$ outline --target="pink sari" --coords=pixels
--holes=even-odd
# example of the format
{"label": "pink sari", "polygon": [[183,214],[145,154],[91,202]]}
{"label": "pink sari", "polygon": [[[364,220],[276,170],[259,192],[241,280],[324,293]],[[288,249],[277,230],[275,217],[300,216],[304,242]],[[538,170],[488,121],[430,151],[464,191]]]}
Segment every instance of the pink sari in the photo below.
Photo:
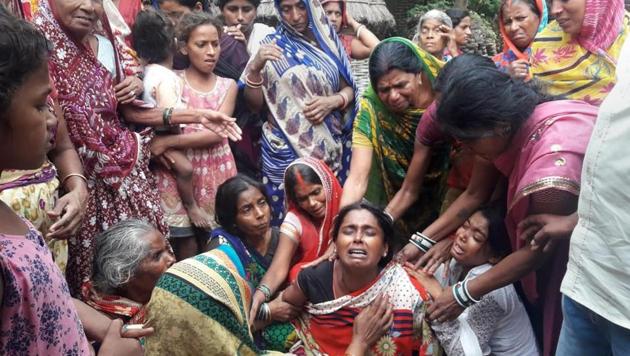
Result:
{"label": "pink sari", "polygon": [[[533,113],[516,134],[511,142],[511,148],[494,161],[495,166],[508,178],[507,204],[508,210],[506,224],[514,250],[522,247],[527,243],[517,237],[517,224],[530,213],[530,197],[535,193],[539,198],[541,193],[552,204],[559,199],[555,194],[568,192],[577,196],[579,193],[583,158],[597,115],[598,108],[581,101],[561,100],[539,104]],[[562,319],[560,304],[560,284],[565,273],[568,254],[568,244],[562,244],[556,250],[554,256],[545,266],[523,278],[521,282],[528,301],[533,304],[542,303],[545,354],[556,346],[554,341],[558,334]]]}

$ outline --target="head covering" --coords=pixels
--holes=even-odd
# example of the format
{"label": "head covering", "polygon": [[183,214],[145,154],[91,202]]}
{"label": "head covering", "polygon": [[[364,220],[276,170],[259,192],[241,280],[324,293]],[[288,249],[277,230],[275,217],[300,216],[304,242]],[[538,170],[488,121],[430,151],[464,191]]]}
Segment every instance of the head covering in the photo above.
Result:
{"label": "head covering", "polygon": [[586,0],[584,18],[579,36],[577,40],[584,48],[593,53],[600,54],[605,53],[619,35],[623,25],[623,19],[625,12],[623,0]]}
{"label": "head covering", "polygon": [[[503,42],[503,54],[506,55],[510,52],[515,59],[522,59],[527,60],[529,55],[526,53],[520,51],[512,42],[506,32],[503,23],[503,6],[511,6],[513,0],[506,0],[503,4],[499,11],[498,22],[500,32]],[[548,11],[546,3],[546,0],[535,0],[536,5],[540,13],[540,22],[538,27],[537,32],[538,33],[543,30],[546,26],[548,22]]]}

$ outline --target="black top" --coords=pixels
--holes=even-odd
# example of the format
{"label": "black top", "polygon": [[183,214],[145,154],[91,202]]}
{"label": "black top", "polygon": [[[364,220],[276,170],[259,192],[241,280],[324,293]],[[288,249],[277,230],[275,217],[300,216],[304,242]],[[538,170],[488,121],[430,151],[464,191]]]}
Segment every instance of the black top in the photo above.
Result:
{"label": "black top", "polygon": [[298,275],[297,279],[298,285],[304,294],[311,303],[315,304],[334,300],[333,283],[333,271],[334,261],[325,261],[317,265],[303,269]]}

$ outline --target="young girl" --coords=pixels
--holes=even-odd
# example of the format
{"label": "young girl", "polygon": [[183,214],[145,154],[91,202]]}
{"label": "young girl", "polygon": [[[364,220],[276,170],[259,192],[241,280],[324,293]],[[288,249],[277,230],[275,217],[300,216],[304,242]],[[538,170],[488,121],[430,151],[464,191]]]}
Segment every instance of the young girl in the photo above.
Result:
{"label": "young girl", "polygon": [[[220,111],[228,115],[233,113],[237,92],[237,86],[233,80],[216,76],[213,72],[218,60],[220,52],[219,41],[222,25],[209,15],[202,12],[192,12],[184,15],[177,28],[178,41],[182,47],[180,51],[190,60],[190,67],[180,73],[183,83],[182,100],[189,109],[210,109]],[[181,134],[157,136],[153,139],[152,150],[155,154],[167,153],[168,148],[185,150],[187,159],[192,163],[193,195],[198,205],[211,217],[210,221],[214,223],[214,203],[217,187],[226,180],[236,174],[236,168],[233,156],[226,139],[219,136],[199,125],[183,125]],[[170,230],[173,247],[179,260],[198,254],[205,241],[198,241],[193,230],[176,188],[175,180],[168,170],[158,169],[158,179],[162,202]],[[205,234],[198,239],[205,239]]]}
{"label": "young girl", "polygon": [[[475,278],[500,261],[502,257],[510,252],[509,241],[504,221],[505,214],[503,209],[493,206],[476,211],[456,232],[455,239],[450,252],[452,257],[450,262],[439,267],[434,277],[420,271],[416,272],[411,268],[407,268],[408,272],[414,276],[423,284],[434,299],[444,293],[458,293],[458,302],[468,306],[455,321],[441,323],[434,321],[431,325],[447,355],[479,356],[484,355],[539,355],[532,327],[525,309],[512,284],[489,293],[476,302],[467,296],[466,281]],[[443,288],[455,284],[454,292],[449,288]]]}
{"label": "young girl", "polygon": [[[182,108],[182,79],[172,71],[174,53],[176,49],[174,28],[170,21],[161,13],[154,10],[144,10],[137,15],[132,34],[134,46],[140,58],[147,63],[145,67],[143,100],[158,107],[171,108]],[[161,155],[157,157],[161,163],[172,170],[180,198],[193,226],[200,228],[207,229],[211,228],[211,216],[200,207],[195,200],[193,190],[193,166],[182,149],[169,149]],[[158,135],[172,133],[176,134],[180,133],[180,128],[176,126],[166,126],[155,130]]]}

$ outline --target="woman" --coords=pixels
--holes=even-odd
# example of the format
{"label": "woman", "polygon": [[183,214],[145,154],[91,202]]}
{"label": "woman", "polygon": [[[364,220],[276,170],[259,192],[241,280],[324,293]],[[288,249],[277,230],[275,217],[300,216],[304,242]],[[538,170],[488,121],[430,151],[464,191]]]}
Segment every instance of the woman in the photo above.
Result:
{"label": "woman", "polygon": [[[223,227],[213,230],[209,245],[210,249],[220,248],[226,245],[234,250],[245,270],[245,278],[252,289],[256,288],[269,268],[278,246],[280,231],[270,225],[271,219],[271,212],[264,185],[244,175],[237,175],[223,183],[217,191],[216,200],[217,213],[216,220]],[[257,324],[258,332],[253,335],[259,349],[287,352],[298,340],[294,328],[287,322],[297,316],[298,310],[277,297],[267,305],[270,313],[268,320],[261,320],[262,325]]]}
{"label": "woman", "polygon": [[616,82],[616,62],[622,46],[629,33],[630,18],[625,15],[624,2],[620,0],[574,0],[564,1],[556,0],[552,2],[551,15],[557,20],[550,23],[536,38],[532,44],[531,57],[531,69],[533,76],[543,83],[550,94],[588,102],[598,107]]}
{"label": "woman", "polygon": [[245,96],[252,110],[258,111],[265,102],[270,112],[269,119],[263,126],[262,151],[263,162],[262,166],[263,178],[271,198],[274,215],[273,224],[278,225],[282,218],[284,195],[281,185],[283,174],[288,164],[300,157],[311,157],[322,160],[329,166],[341,182],[345,181],[350,157],[349,143],[352,124],[355,113],[355,88],[348,59],[338,38],[329,24],[321,7],[318,2],[301,0],[276,0],[275,5],[282,20],[274,35],[267,36],[256,56],[247,66]]}
{"label": "woman", "polygon": [[453,26],[450,18],[443,12],[439,10],[430,10],[421,17],[418,23],[417,33],[416,35],[417,39],[414,38],[414,42],[417,42],[420,47],[438,59],[447,61],[451,58],[444,55],[446,47],[455,43],[450,40],[450,34]]}
{"label": "woman", "polygon": [[[556,215],[570,215],[575,212],[579,190],[582,160],[597,114],[597,108],[584,102],[565,100],[551,101],[535,87],[514,79],[494,68],[482,67],[473,71],[463,72],[451,79],[441,98],[437,113],[438,121],[447,133],[459,140],[477,155],[471,181],[465,192],[420,237],[421,245],[429,247],[429,254],[446,246],[440,241],[434,246],[436,240],[440,240],[463,223],[469,214],[490,198],[500,174],[508,178],[506,224],[514,252],[468,284],[468,294],[477,299],[489,292],[520,279],[529,303],[533,305],[534,329],[543,331],[544,354],[551,354],[557,340],[561,319],[559,286],[566,267],[568,244],[563,243],[552,249],[532,248],[529,242],[521,240],[517,225],[529,215],[541,213]],[[430,309],[432,319],[451,319],[463,310],[445,292]],[[420,249],[409,245],[404,252],[414,252],[406,257],[414,260],[421,254]],[[431,264],[444,261],[436,257]],[[570,140],[565,132],[571,132]],[[487,92],[496,93],[488,97]]]}
{"label": "woman", "polygon": [[[94,247],[93,240],[96,235],[121,220],[139,218],[149,221],[163,233],[167,232],[152,176],[148,170],[150,129],[137,133],[129,128],[127,121],[144,125],[155,126],[193,122],[201,123],[211,119],[228,120],[210,128],[225,135],[234,133],[238,136],[238,129],[234,127],[233,120],[220,113],[208,110],[143,109],[129,105],[141,91],[142,82],[136,78],[124,77],[114,40],[99,0],[47,0],[41,2],[34,21],[37,26],[53,44],[55,49],[50,56],[50,73],[59,94],[59,103],[65,117],[70,137],[80,156],[88,185],[88,206],[83,224],[78,234],[69,239],[69,258],[67,274],[71,291],[76,295],[83,281],[91,276]],[[78,21],[73,15],[77,7],[82,8],[91,21]],[[102,36],[97,39],[92,35],[97,26],[102,26],[109,37]],[[108,58],[109,69],[100,61]],[[124,113],[124,120],[118,113]]]}
{"label": "woman", "polygon": [[283,300],[299,307],[306,306],[306,311],[295,324],[307,349],[314,354],[340,355],[350,343],[353,317],[381,296],[391,303],[393,311],[393,321],[389,329],[369,351],[376,355],[410,355],[414,352],[424,355],[437,355],[441,353],[441,349],[424,318],[424,312],[429,297],[425,289],[408,275],[401,265],[392,262],[382,269],[378,266],[387,259],[389,249],[388,241],[394,230],[384,214],[372,205],[365,203],[356,203],[341,209],[333,227],[332,234],[338,257],[333,261],[326,261],[316,266],[301,270],[297,280],[283,294]]}
{"label": "woman", "polygon": [[253,297],[252,308],[252,314],[256,315],[260,305],[282,290],[286,279],[290,282],[294,281],[301,269],[311,264],[316,264],[320,261],[331,256],[332,250],[329,233],[335,217],[339,209],[339,203],[342,193],[341,186],[330,169],[321,161],[310,158],[303,158],[295,161],[287,168],[284,181],[286,189],[288,211],[280,228],[280,239],[271,266],[260,283]]}
{"label": "woman", "polygon": [[[431,325],[447,355],[520,355],[535,356],[539,355],[535,337],[526,310],[513,285],[509,284],[484,296],[455,320],[443,323],[432,323]],[[499,205],[482,208],[474,213],[455,233],[455,242],[450,251],[451,259],[440,266],[434,276],[407,267],[407,272],[419,280],[433,298],[450,291],[443,288],[458,283],[466,283],[492,267],[511,251],[504,222],[505,210]]]}
{"label": "woman", "polygon": [[[425,51],[420,49],[410,41],[402,38],[394,37],[382,41],[376,48],[371,56],[369,66],[371,86],[363,96],[360,110],[354,124],[351,171],[345,186],[341,207],[359,201],[364,197],[374,204],[382,206],[386,205],[400,188],[413,154],[414,136],[417,126],[424,111],[434,100],[433,82],[443,64]],[[436,149],[422,189],[423,193],[414,212],[403,219],[405,226],[402,233],[407,237],[408,231],[428,223],[438,215],[441,198],[441,178],[446,163],[447,149]]]}
{"label": "woman", "polygon": [[323,0],[321,3],[330,23],[338,35],[348,56],[352,59],[359,60],[368,58],[375,46],[379,43],[379,39],[365,26],[356,21],[347,10],[347,4],[345,0]]}
{"label": "woman", "polygon": [[501,4],[499,11],[499,28],[503,43],[503,51],[492,57],[498,68],[509,73],[513,78],[524,79],[528,76],[529,63],[530,46],[536,34],[541,32],[546,26],[548,21],[548,17],[546,1],[542,0],[504,0]]}
{"label": "woman", "polygon": [[129,219],[118,223],[102,233],[95,238],[96,245],[94,263],[94,273],[90,281],[86,281],[81,288],[82,299],[90,306],[111,318],[121,318],[130,324],[143,324],[145,315],[144,306],[149,301],[152,291],[161,275],[176,261],[165,236],[151,225],[141,220]]}
{"label": "woman", "polygon": [[471,27],[472,21],[470,14],[467,10],[456,8],[452,8],[445,11],[452,21],[453,27],[451,34],[451,40],[454,44],[454,46],[450,46],[445,54],[451,57],[455,57],[463,53],[461,49],[463,47],[467,44],[472,35],[472,31]]}

